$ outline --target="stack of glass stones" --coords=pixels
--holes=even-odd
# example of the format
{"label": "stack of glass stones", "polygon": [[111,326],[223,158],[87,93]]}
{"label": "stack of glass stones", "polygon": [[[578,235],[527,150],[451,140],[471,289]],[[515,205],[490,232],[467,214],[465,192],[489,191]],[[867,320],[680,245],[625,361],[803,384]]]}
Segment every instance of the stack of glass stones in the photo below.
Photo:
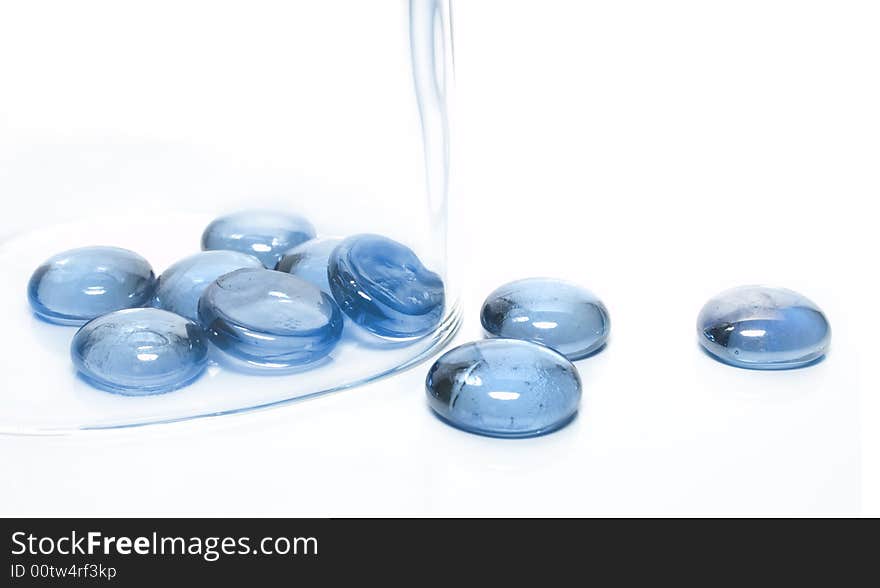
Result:
{"label": "stack of glass stones", "polygon": [[[578,410],[583,385],[573,361],[586,358],[604,349],[610,329],[608,313],[602,302],[587,290],[559,280],[536,278],[506,284],[489,295],[481,309],[481,322],[489,338],[459,346],[440,357],[427,374],[426,389],[429,405],[442,420],[456,427],[474,433],[505,438],[528,437],[555,431],[573,420]],[[812,301],[791,290],[761,286],[745,286],[725,291],[709,300],[699,314],[697,329],[700,345],[712,357],[732,366],[762,370],[773,370],[805,367],[821,361],[828,349],[831,332],[826,316]]]}
{"label": "stack of glass stones", "polygon": [[313,368],[327,359],[346,329],[361,330],[380,341],[412,341],[435,331],[445,312],[445,289],[441,276],[425,267],[410,247],[380,235],[361,234],[343,238],[319,238],[310,222],[301,216],[275,211],[241,211],[213,220],[202,233],[201,252],[179,260],[157,277],[148,261],[133,251],[112,247],[86,247],[59,253],[38,266],[28,284],[28,300],[36,316],[55,324],[80,326],[71,343],[71,357],[82,378],[100,389],[126,395],[158,394],[181,388],[198,378],[211,358],[222,364],[262,373],[281,374]]}

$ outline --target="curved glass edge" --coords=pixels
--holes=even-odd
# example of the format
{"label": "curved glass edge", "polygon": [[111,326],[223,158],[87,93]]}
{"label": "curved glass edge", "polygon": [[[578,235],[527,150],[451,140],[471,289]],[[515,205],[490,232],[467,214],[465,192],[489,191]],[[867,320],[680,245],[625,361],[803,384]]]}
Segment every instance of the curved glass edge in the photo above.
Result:
{"label": "curved glass edge", "polygon": [[[451,0],[409,0],[410,34],[411,55],[417,104],[419,108],[424,142],[428,203],[434,215],[434,222],[443,229],[442,248],[446,248],[445,236],[446,230],[445,208],[448,196],[449,121],[446,110],[452,66]],[[434,332],[426,337],[427,346],[407,360],[393,367],[362,378],[330,387],[265,403],[218,411],[209,411],[173,417],[156,416],[132,421],[107,424],[52,427],[18,426],[0,423],[0,436],[67,436],[77,434],[89,434],[95,431],[120,430],[254,412],[273,408],[361,386],[410,369],[437,355],[448,345],[459,329],[461,322],[461,309],[457,299],[452,299],[444,320]],[[0,235],[0,243],[10,240],[22,230]]]}
{"label": "curved glass edge", "polygon": [[0,436],[67,436],[77,434],[88,434],[98,431],[132,429],[155,425],[179,423],[201,419],[243,414],[270,409],[362,386],[413,368],[435,356],[447,346],[456,334],[461,324],[462,317],[460,303],[456,300],[451,306],[444,320],[433,334],[429,336],[430,344],[419,353],[403,363],[392,368],[370,376],[328,388],[267,403],[214,412],[205,412],[169,418],[151,418],[140,421],[113,424],[87,425],[53,428],[29,427],[19,428],[0,425]]}

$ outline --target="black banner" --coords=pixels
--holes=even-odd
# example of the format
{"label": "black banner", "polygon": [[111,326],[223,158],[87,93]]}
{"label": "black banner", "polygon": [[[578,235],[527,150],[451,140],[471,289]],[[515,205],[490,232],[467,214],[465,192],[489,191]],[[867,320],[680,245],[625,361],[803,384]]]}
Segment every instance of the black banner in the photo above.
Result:
{"label": "black banner", "polygon": [[[876,521],[734,520],[495,520],[191,519],[0,519],[3,536],[3,585],[87,585],[136,586],[189,581],[258,586],[280,584],[328,585],[337,580],[378,581],[399,578],[414,584],[443,579],[468,584],[480,578],[496,583],[531,578],[543,584],[576,573],[584,583],[600,574],[618,581],[694,577],[711,586],[723,579],[754,580],[759,570],[762,580],[788,581],[805,572],[813,581],[825,574],[836,585],[873,559],[876,539],[860,539],[868,534],[854,532],[851,527],[873,525]],[[833,565],[841,557],[844,565]]]}

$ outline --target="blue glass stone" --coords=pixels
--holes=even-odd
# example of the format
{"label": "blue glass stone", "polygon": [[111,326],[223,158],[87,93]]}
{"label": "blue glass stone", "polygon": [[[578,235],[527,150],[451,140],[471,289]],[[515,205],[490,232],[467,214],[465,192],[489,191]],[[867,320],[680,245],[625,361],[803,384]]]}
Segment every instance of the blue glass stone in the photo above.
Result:
{"label": "blue glass stone", "polygon": [[430,407],[448,423],[470,432],[497,437],[529,437],[551,432],[567,424],[577,412],[581,394],[581,382],[575,366],[563,356],[550,348],[530,342],[511,339],[488,339],[462,345],[442,355],[429,371],[426,382],[426,389]]}
{"label": "blue glass stone", "polygon": [[342,336],[343,317],[339,308],[330,296],[308,282],[286,273],[262,269],[240,269],[220,277],[205,290],[199,302],[199,319],[213,343],[234,358],[251,367],[281,370],[316,361],[328,355]]}
{"label": "blue glass stone", "polygon": [[347,238],[335,248],[330,257],[328,275],[332,294],[343,310],[354,322],[375,334],[391,338],[411,338],[424,335],[434,330],[442,320],[445,302],[444,286],[440,276],[426,268],[411,249],[391,239],[377,235],[363,234]]}
{"label": "blue glass stone", "polygon": [[609,315],[603,303],[591,292],[576,285],[550,278],[532,278],[517,281],[501,286],[487,297],[481,311],[481,321],[486,332],[493,336],[526,340],[544,344],[563,354],[570,360],[582,359],[600,349],[606,342],[610,329]]}
{"label": "blue glass stone", "polygon": [[152,305],[175,313],[194,321],[198,321],[198,302],[201,295],[208,286],[220,276],[238,269],[247,268],[263,268],[262,262],[253,256],[239,252],[218,250],[201,252],[185,258],[173,264],[160,275],[153,299]]}
{"label": "blue glass stone", "polygon": [[197,324],[173,313],[156,308],[139,308],[118,311],[103,315],[87,323],[75,334],[71,346],[72,361],[83,377],[92,384],[104,390],[127,395],[147,395],[167,392],[189,384],[200,375],[207,363],[207,344],[202,330]]}
{"label": "blue glass stone", "polygon": [[813,302],[796,292],[786,289],[761,286],[744,286],[725,291],[708,301],[699,314],[697,328],[700,343],[707,352],[721,361],[739,367],[769,370],[802,367],[822,357],[830,344],[831,330],[827,318]]}
{"label": "blue glass stone", "polygon": [[116,310],[143,306],[149,302],[154,290],[156,281],[152,268],[145,258],[129,250],[112,247],[84,247],[63,252],[52,257],[39,266],[31,276],[28,286],[28,296],[31,307],[37,316],[50,322],[66,325],[81,325],[96,317]]}
{"label": "blue glass stone", "polygon": [[301,244],[286,252],[275,269],[284,272],[297,276],[317,286],[324,292],[330,292],[328,277],[328,268],[329,258],[332,252],[342,239],[329,237],[312,239]]}
{"label": "blue glass stone", "polygon": [[249,254],[258,258],[266,268],[274,269],[281,258],[284,252],[316,236],[315,229],[308,220],[301,216],[277,211],[259,210],[248,210],[234,213],[217,218],[208,225],[202,236],[202,250],[231,250]]}

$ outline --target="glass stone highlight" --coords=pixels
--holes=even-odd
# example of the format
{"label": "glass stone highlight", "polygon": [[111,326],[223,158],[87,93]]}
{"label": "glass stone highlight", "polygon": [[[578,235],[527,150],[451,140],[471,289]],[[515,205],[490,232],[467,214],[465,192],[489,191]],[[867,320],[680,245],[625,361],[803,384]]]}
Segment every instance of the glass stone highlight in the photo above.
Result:
{"label": "glass stone highlight", "polygon": [[220,277],[205,290],[199,302],[199,318],[211,341],[219,348],[248,367],[281,370],[313,362],[327,356],[341,338],[343,324],[342,313],[332,298],[312,284],[289,274],[265,269],[240,269]]}
{"label": "glass stone highlight", "polygon": [[238,269],[247,268],[263,268],[262,262],[254,256],[234,251],[217,250],[200,252],[185,258],[173,264],[160,275],[152,303],[154,307],[161,308],[175,313],[194,321],[198,321],[198,302],[201,295],[208,286],[220,276]]}
{"label": "glass stone highlight", "polygon": [[207,363],[207,346],[202,329],[191,321],[164,310],[152,308],[139,308],[118,311],[103,315],[87,323],[75,334],[71,346],[71,354],[74,365],[89,383],[104,390],[125,395],[147,395],[167,392],[189,384],[200,375]]}
{"label": "glass stone highlight", "polygon": [[312,239],[301,244],[285,253],[275,269],[284,272],[297,276],[319,287],[323,292],[331,293],[328,279],[328,270],[329,258],[332,252],[343,239],[329,237]]}
{"label": "glass stone highlight", "polygon": [[599,350],[606,343],[610,329],[610,319],[604,304],[591,292],[576,285],[550,278],[533,278],[515,281],[499,287],[486,298],[481,310],[481,322],[486,332],[492,336],[519,339],[540,343],[549,346],[572,360],[581,359]]}
{"label": "glass stone highlight", "polygon": [[155,287],[155,276],[149,262],[138,254],[128,250],[114,247],[84,247],[63,252],[52,257],[39,266],[31,276],[28,286],[28,300],[35,314],[46,321],[66,325],[81,325],[98,316],[117,310],[143,306],[149,302]]}
{"label": "glass stone highlight", "polygon": [[274,269],[281,258],[284,252],[316,236],[315,229],[308,220],[301,216],[277,211],[259,210],[249,210],[234,213],[220,217],[211,222],[203,232],[201,244],[203,250],[231,250],[249,254],[258,258],[266,268]]}
{"label": "glass stone highlight", "polygon": [[822,357],[830,344],[831,331],[829,323],[822,311],[810,300],[798,293],[787,289],[761,286],[744,286],[725,291],[709,300],[699,314],[697,326],[699,342],[708,353],[721,361],[737,367],[770,370],[802,367]]}
{"label": "glass stone highlight", "polygon": [[364,234],[347,238],[335,248],[330,257],[328,273],[331,292],[342,309],[353,321],[376,335],[391,338],[414,338],[430,333],[438,326],[443,316],[445,304],[444,285],[439,275],[427,269],[412,250],[400,243],[378,235]]}
{"label": "glass stone highlight", "polygon": [[462,345],[441,356],[431,368],[425,382],[429,405],[444,421],[467,431],[484,435],[510,438],[535,436],[553,431],[569,423],[578,410],[581,394],[581,383],[576,367],[562,355],[545,346],[525,341],[509,339],[489,339]]}

